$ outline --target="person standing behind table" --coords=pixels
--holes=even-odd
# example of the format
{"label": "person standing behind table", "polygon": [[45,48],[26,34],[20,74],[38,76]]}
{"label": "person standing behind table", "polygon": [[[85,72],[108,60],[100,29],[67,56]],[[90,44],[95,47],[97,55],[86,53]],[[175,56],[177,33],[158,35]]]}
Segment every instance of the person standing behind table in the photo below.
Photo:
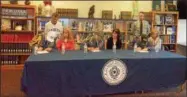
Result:
{"label": "person standing behind table", "polygon": [[57,40],[57,42],[56,46],[59,51],[63,50],[62,49],[62,45],[66,46],[65,47],[65,50],[75,50],[75,44],[74,39],[72,33],[69,29],[65,28],[59,40]]}
{"label": "person standing behind table", "polygon": [[159,36],[159,33],[154,30],[150,35],[150,37],[148,39],[148,47],[149,45],[150,49],[155,49],[153,48],[158,47],[158,49],[161,49],[161,40]]}
{"label": "person standing behind table", "polygon": [[150,32],[150,26],[148,21],[144,20],[144,14],[145,13],[141,12],[139,14],[139,20],[135,21],[132,26],[132,33],[134,33],[135,39],[137,38],[141,38],[142,35],[147,35],[148,36]]}
{"label": "person standing behind table", "polygon": [[88,49],[90,51],[96,50],[100,50],[103,49],[104,45],[104,42],[99,34],[99,32],[95,32],[93,36],[89,39],[87,43]]}
{"label": "person standing behind table", "polygon": [[122,45],[122,43],[120,39],[120,33],[119,29],[114,29],[112,33],[112,35],[107,41],[107,49],[112,49],[114,44],[116,44],[116,49],[121,49]]}
{"label": "person standing behind table", "polygon": [[60,37],[59,34],[60,36],[63,31],[63,27],[61,22],[57,20],[59,20],[59,15],[57,13],[53,13],[50,21],[45,24],[45,30],[44,34],[46,35],[51,31],[56,32],[57,36],[58,39]]}

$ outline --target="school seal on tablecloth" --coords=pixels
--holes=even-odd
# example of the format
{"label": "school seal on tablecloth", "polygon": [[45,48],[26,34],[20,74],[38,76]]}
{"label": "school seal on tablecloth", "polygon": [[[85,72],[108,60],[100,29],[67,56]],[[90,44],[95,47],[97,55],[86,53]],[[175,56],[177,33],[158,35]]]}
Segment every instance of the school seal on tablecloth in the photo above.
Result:
{"label": "school seal on tablecloth", "polygon": [[110,85],[118,85],[124,81],[127,75],[127,68],[125,63],[120,60],[116,59],[111,59],[113,60],[109,60],[104,66],[102,70],[102,76],[105,82]]}

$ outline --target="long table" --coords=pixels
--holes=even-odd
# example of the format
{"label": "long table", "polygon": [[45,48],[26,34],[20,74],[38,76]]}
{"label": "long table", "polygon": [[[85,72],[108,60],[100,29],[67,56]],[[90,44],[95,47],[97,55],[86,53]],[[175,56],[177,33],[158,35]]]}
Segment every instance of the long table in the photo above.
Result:
{"label": "long table", "polygon": [[[77,97],[87,95],[98,95],[109,94],[130,92],[134,91],[149,90],[155,90],[171,88],[179,86],[185,82],[186,72],[186,57],[174,53],[163,51],[157,52],[141,53],[133,53],[133,51],[127,50],[119,50],[115,53],[109,50],[94,53],[90,52],[86,54],[81,51],[68,51],[63,55],[55,50],[52,52],[47,54],[33,55],[30,56],[25,63],[25,64],[21,81],[22,84],[21,87],[22,90],[27,93],[28,97]],[[114,69],[119,71],[118,74],[122,74],[123,78],[118,84],[113,85],[108,83],[104,77],[103,72],[107,72],[102,68],[106,68],[108,62],[113,62],[110,60],[118,60],[123,63],[124,67],[120,69],[118,64],[116,65],[114,64],[109,66],[117,66],[118,69]],[[113,75],[117,74],[115,71]],[[119,72],[124,71],[121,73]]]}

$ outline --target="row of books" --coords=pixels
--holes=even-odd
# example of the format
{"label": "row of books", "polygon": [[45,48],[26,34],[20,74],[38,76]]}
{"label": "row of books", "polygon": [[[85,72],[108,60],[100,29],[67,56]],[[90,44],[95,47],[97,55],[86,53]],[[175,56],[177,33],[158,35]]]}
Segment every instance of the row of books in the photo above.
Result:
{"label": "row of books", "polygon": [[1,42],[4,43],[27,43],[32,40],[33,36],[32,34],[1,34]]}
{"label": "row of books", "polygon": [[20,17],[26,17],[30,18],[34,16],[34,9],[21,9],[7,8],[2,8],[1,12],[2,10],[2,15],[4,16],[15,17],[13,18]]}
{"label": "row of books", "polygon": [[174,35],[176,32],[176,27],[174,26],[169,27],[168,25],[168,27],[160,26],[155,26],[155,27],[158,32],[158,33],[164,35],[162,34],[170,35]]}
{"label": "row of books", "polygon": [[8,43],[6,44],[1,44],[1,53],[31,53],[32,51],[29,47],[29,45],[25,43],[21,43],[17,44],[13,43]]}
{"label": "row of books", "polygon": [[167,25],[171,25],[175,23],[174,19],[174,15],[170,14],[172,15],[162,15],[159,14],[155,15],[155,24],[157,25],[161,25],[166,24]]}
{"label": "row of books", "polygon": [[162,43],[167,44],[175,44],[176,42],[176,36],[174,35],[170,35],[172,36],[160,36],[161,40],[162,38]]}
{"label": "row of books", "polygon": [[4,65],[8,65],[6,64],[11,65],[15,65],[19,64],[19,57],[17,56],[1,56],[1,64]]}

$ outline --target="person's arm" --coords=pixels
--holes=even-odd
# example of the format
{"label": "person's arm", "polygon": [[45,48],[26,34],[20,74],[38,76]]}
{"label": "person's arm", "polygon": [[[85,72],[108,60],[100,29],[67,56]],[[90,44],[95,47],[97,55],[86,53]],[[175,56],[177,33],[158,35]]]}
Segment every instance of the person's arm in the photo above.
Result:
{"label": "person's arm", "polygon": [[136,32],[137,28],[137,21],[133,23],[132,28],[132,33],[133,33],[135,37],[139,37],[140,35],[140,34],[137,30]]}
{"label": "person's arm", "polygon": [[111,39],[110,37],[107,41],[107,47],[106,45],[107,48],[105,49],[111,49],[111,45],[110,47],[111,44],[110,39]]}
{"label": "person's arm", "polygon": [[157,48],[161,49],[161,44],[162,46],[161,39],[159,37],[157,44],[156,42],[155,47],[159,47]]}
{"label": "person's arm", "polygon": [[104,41],[100,40],[98,45],[98,49],[103,49],[104,47]]}
{"label": "person's arm", "polygon": [[57,38],[57,40],[60,39],[60,38],[63,33],[63,27],[62,22],[59,22],[60,32]]}
{"label": "person's arm", "polygon": [[48,31],[48,23],[46,23],[45,26],[44,32],[44,36],[46,36]]}
{"label": "person's arm", "polygon": [[75,43],[72,39],[72,41],[70,41],[70,50],[75,50]]}
{"label": "person's arm", "polygon": [[149,22],[147,20],[147,34],[149,35],[151,33],[151,29],[149,28],[151,28]]}
{"label": "person's arm", "polygon": [[121,49],[122,47],[122,42],[119,38],[117,41],[117,49]]}
{"label": "person's arm", "polygon": [[42,51],[44,49],[43,46],[45,43],[45,38],[44,33],[42,37],[41,35],[41,40],[39,44],[38,43],[38,47],[37,51]]}
{"label": "person's arm", "polygon": [[58,40],[56,44],[56,48],[59,50],[61,50],[62,42],[61,40]]}
{"label": "person's arm", "polygon": [[50,52],[51,52],[54,46],[54,42],[49,42],[48,47],[44,50]]}

